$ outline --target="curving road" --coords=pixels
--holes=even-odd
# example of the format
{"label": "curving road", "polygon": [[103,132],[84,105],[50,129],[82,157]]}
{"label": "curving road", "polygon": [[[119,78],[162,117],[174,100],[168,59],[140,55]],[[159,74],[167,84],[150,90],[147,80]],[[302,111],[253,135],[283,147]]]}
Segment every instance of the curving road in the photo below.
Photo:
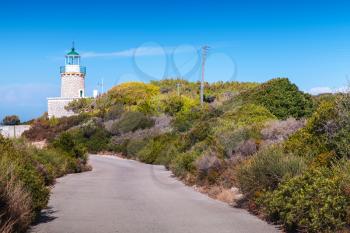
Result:
{"label": "curving road", "polygon": [[274,226],[269,225],[241,209],[232,208],[226,204],[213,200],[202,194],[197,192],[171,177],[171,173],[167,171],[161,166],[146,165],[135,161],[121,159],[116,157],[90,155],[90,161],[94,171],[69,175],[59,179],[52,191],[48,209],[43,211],[41,222],[31,228],[30,232],[37,233],[173,233],[261,233],[279,232]]}

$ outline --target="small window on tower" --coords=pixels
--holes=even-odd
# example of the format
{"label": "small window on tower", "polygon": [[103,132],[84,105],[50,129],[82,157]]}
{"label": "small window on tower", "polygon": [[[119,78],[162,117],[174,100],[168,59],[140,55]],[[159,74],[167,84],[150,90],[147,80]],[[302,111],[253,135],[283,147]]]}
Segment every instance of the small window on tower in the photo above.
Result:
{"label": "small window on tower", "polygon": [[80,90],[80,97],[83,97],[83,90]]}

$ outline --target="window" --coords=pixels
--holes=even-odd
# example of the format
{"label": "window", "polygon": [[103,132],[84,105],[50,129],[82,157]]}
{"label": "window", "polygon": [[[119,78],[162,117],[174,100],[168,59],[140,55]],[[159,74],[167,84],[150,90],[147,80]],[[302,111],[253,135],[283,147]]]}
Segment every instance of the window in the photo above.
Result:
{"label": "window", "polygon": [[83,97],[83,90],[80,90],[80,97]]}

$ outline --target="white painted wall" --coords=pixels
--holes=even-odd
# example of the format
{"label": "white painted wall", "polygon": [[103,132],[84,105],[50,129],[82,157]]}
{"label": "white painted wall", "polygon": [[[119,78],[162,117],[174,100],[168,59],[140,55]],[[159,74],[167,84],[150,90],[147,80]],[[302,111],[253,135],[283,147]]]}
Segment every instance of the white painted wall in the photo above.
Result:
{"label": "white painted wall", "polygon": [[67,111],[65,108],[69,103],[78,98],[62,98],[59,97],[55,98],[48,98],[48,117],[50,118],[54,117],[59,118],[65,116],[70,116],[74,115],[74,112],[70,111]]}
{"label": "white painted wall", "polygon": [[65,72],[70,73],[68,72],[76,73],[80,73],[80,65],[66,65],[65,68]]}
{"label": "white painted wall", "polygon": [[20,137],[23,133],[24,131],[29,130],[31,126],[29,125],[17,125],[15,126],[0,126],[0,134],[7,138],[16,138]]}

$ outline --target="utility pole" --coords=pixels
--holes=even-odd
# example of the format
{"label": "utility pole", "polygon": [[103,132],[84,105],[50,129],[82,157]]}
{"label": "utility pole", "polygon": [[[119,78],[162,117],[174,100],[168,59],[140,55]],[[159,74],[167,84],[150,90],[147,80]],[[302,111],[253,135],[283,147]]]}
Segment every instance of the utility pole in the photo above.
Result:
{"label": "utility pole", "polygon": [[180,96],[180,85],[182,84],[178,83],[176,84],[177,88],[177,95]]}
{"label": "utility pole", "polygon": [[102,77],[102,95],[104,92],[104,81]]}
{"label": "utility pole", "polygon": [[100,93],[101,91],[100,95],[102,95],[104,91],[104,81],[102,78],[100,83],[99,81],[98,84],[99,88],[100,86]]}
{"label": "utility pole", "polygon": [[200,96],[201,107],[204,103],[204,86],[205,70],[205,64],[207,56],[208,50],[209,50],[209,46],[205,45],[203,46],[202,47],[202,62],[201,79]]}

